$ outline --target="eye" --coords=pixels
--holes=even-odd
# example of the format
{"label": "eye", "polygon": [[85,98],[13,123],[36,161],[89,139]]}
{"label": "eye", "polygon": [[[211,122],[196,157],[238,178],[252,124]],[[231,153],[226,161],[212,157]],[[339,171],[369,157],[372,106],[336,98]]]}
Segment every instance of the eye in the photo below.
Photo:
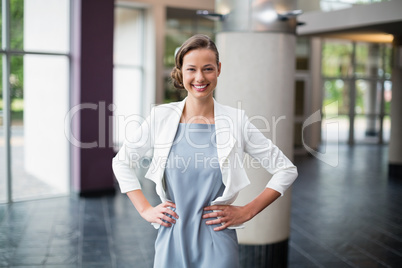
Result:
{"label": "eye", "polygon": [[187,68],[187,71],[195,71],[195,69],[193,68]]}
{"label": "eye", "polygon": [[211,67],[207,67],[209,68],[205,68],[205,71],[213,71],[215,69]]}

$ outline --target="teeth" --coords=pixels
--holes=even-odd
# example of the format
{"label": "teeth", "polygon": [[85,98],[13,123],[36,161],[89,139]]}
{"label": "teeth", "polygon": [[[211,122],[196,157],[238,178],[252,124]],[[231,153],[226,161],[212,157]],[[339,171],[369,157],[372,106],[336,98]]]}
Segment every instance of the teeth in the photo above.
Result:
{"label": "teeth", "polygon": [[193,85],[198,89],[202,89],[206,87],[208,85],[199,86]]}

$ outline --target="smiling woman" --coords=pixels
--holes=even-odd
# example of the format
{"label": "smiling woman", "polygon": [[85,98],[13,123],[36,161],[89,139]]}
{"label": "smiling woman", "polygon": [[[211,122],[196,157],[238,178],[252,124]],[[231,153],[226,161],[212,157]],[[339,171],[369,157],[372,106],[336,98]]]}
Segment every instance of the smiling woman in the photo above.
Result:
{"label": "smiling woman", "polygon": [[[200,33],[206,34],[214,40],[215,32],[215,22],[202,16],[194,16],[198,9],[187,9],[167,7],[166,10],[165,47],[165,51],[163,60],[164,66],[164,70],[163,74],[164,78],[164,98],[163,102],[166,103],[183,100],[188,93],[184,90],[177,90],[171,82],[170,73],[175,64],[175,60],[176,52],[183,42],[195,34]],[[199,3],[207,4],[207,2],[211,2],[213,8],[214,4],[210,1],[200,1]]]}
{"label": "smiling woman", "polygon": [[[126,142],[113,160],[113,168],[122,192],[126,193],[142,217],[159,229],[155,245],[154,267],[206,267],[235,268],[239,266],[237,235],[235,229],[239,228],[282,195],[297,177],[297,169],[286,156],[249,121],[244,111],[222,105],[214,100],[213,95],[221,69],[219,54],[213,41],[206,35],[195,35],[183,43],[176,55],[175,61],[176,65],[171,74],[175,87],[187,90],[187,98],[182,101],[157,106],[152,110],[151,114]],[[264,166],[273,176],[261,193],[245,206],[232,206],[239,192],[250,183],[243,166],[235,162],[245,158],[246,153],[261,163],[268,160],[270,164]],[[131,167],[136,167],[141,159],[152,154],[152,161],[149,169],[145,176],[156,184],[156,191],[163,202],[153,208],[142,193],[141,186],[135,172]]]}
{"label": "smiling woman", "polygon": [[180,89],[184,88],[188,93],[188,102],[193,102],[197,100],[203,102],[203,111],[192,111],[186,107],[196,107],[193,105],[188,105],[184,108],[181,123],[187,122],[190,120],[194,123],[202,123],[207,119],[212,125],[214,122],[213,105],[212,100],[213,92],[217,84],[217,82],[221,69],[221,64],[219,61],[219,54],[217,48],[210,38],[204,35],[196,35],[189,39],[182,45],[177,53],[175,58],[176,66],[172,71],[171,75],[174,84],[176,88]]}
{"label": "smiling woman", "polygon": [[[183,85],[188,92],[189,96],[197,98],[198,97],[208,97],[213,91],[217,84],[217,79],[220,73],[221,65],[220,63],[216,64],[215,61],[215,56],[212,50],[206,49],[196,49],[198,50],[193,50],[186,54],[183,60]],[[203,94],[196,94],[201,93]]]}

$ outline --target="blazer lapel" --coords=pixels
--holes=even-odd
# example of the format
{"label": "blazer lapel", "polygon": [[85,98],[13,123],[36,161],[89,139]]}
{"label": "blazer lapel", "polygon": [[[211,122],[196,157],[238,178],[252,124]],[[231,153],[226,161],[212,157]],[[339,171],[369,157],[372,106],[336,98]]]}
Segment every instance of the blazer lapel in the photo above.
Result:
{"label": "blazer lapel", "polygon": [[[160,109],[154,116],[161,116],[154,121],[158,123],[159,127],[156,131],[155,136],[155,145],[154,143],[156,149],[167,149],[166,157],[169,152],[173,143],[183,110],[185,103],[186,99],[174,105],[164,106],[158,107],[155,109]],[[161,118],[163,118],[163,122],[159,122]],[[170,116],[163,116],[167,114]]]}
{"label": "blazer lapel", "polygon": [[[156,107],[153,120],[154,121],[154,125],[153,129],[155,137],[154,144],[154,153],[152,162],[150,167],[145,176],[145,177],[150,179],[154,181],[157,185],[161,182],[169,153],[173,144],[174,138],[176,134],[178,126],[185,103],[186,98],[184,100],[175,104],[164,106]],[[159,194],[158,190],[159,186],[157,189],[158,194]]]}
{"label": "blazer lapel", "polygon": [[216,134],[217,150],[219,161],[221,168],[224,162],[236,143],[236,139],[234,138],[233,133],[235,130],[233,119],[230,116],[225,110],[223,106],[214,100],[214,108],[215,126]]}

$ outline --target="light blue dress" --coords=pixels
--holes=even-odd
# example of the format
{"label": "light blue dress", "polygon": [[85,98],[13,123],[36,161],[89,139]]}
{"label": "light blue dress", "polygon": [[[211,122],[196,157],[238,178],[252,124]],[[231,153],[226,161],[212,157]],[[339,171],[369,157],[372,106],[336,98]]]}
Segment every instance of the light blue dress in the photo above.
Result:
{"label": "light blue dress", "polygon": [[235,230],[227,229],[220,231],[212,230],[218,225],[206,225],[205,221],[213,219],[201,219],[204,213],[203,208],[211,204],[213,200],[222,195],[225,187],[222,182],[222,176],[218,160],[216,144],[215,125],[207,124],[184,124],[180,123],[167,162],[164,181],[168,199],[176,204],[176,211],[180,218],[170,227],[160,226],[155,244],[155,251],[154,268],[161,268],[167,267],[184,268],[203,267],[234,268],[239,267],[237,236]]}

